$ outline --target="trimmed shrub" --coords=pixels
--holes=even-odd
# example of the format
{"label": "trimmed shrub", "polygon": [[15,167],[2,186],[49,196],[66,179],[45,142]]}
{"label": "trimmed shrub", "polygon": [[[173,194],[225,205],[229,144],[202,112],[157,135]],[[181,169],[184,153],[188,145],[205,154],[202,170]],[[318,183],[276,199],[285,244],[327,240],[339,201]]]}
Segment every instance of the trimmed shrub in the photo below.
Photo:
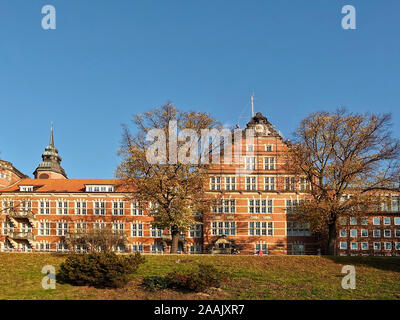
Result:
{"label": "trimmed shrub", "polygon": [[198,270],[186,272],[175,271],[166,275],[165,277],[148,277],[144,279],[143,284],[146,288],[152,291],[169,288],[185,290],[197,292],[203,292],[212,287],[220,287],[221,283],[227,278],[227,274],[218,270],[214,266],[206,264],[198,264]]}
{"label": "trimmed shrub", "polygon": [[198,271],[193,271],[188,273],[184,273],[174,272],[166,276],[170,278],[172,288],[173,287],[197,292],[202,292],[212,287],[220,287],[221,283],[228,277],[225,273],[218,270],[213,265],[205,264],[199,264]]}
{"label": "trimmed shrub", "polygon": [[155,291],[169,288],[171,284],[171,280],[167,277],[159,276],[150,276],[145,278],[144,279],[142,285],[147,289],[151,291]]}
{"label": "trimmed shrub", "polygon": [[112,252],[100,252],[102,253],[79,254],[75,254],[68,256],[65,262],[61,264],[59,276],[62,281],[75,285],[81,286],[85,285],[103,288],[119,288],[125,286],[129,281],[130,275],[136,272],[141,263],[145,263],[145,258],[138,254],[125,256],[116,254]]}

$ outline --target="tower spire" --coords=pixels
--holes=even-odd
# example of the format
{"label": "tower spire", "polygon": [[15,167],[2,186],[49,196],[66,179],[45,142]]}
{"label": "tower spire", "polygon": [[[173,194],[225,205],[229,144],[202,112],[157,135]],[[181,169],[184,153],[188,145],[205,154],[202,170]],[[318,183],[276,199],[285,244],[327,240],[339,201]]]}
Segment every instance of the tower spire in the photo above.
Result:
{"label": "tower spire", "polygon": [[50,146],[54,147],[54,142],[53,127],[53,122],[51,122],[51,127],[50,142]]}
{"label": "tower spire", "polygon": [[53,122],[51,122],[50,140],[50,144],[46,147],[44,152],[42,155],[42,161],[36,169],[33,174],[34,174],[35,179],[67,179],[67,176],[64,170],[61,166],[61,162],[62,160],[58,153],[58,151],[54,144],[54,137]]}

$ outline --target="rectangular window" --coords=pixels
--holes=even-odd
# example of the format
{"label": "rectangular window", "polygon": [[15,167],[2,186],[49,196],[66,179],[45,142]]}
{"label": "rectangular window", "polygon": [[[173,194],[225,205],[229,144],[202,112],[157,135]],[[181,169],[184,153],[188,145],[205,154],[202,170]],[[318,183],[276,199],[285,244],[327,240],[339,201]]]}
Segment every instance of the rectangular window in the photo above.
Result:
{"label": "rectangular window", "polygon": [[310,236],[310,233],[309,224],[296,222],[294,221],[288,221],[287,224],[287,236]]}
{"label": "rectangular window", "polygon": [[93,224],[94,229],[98,230],[103,229],[107,228],[106,227],[106,223],[102,222],[98,223],[100,222],[97,222]]}
{"label": "rectangular window", "polygon": [[358,242],[351,242],[350,245],[351,250],[358,250]]}
{"label": "rectangular window", "polygon": [[400,237],[400,229],[395,229],[394,231],[396,239],[398,237]]}
{"label": "rectangular window", "polygon": [[192,254],[201,254],[202,252],[202,245],[200,244],[191,244],[189,248],[189,253]]}
{"label": "rectangular window", "polygon": [[307,191],[311,190],[311,185],[309,181],[305,178],[300,178],[300,191]]}
{"label": "rectangular window", "polygon": [[247,180],[245,180],[246,182],[245,186],[246,190],[250,191],[251,190],[257,190],[257,188],[256,177],[249,177],[249,176],[245,178]]}
{"label": "rectangular window", "polygon": [[357,218],[353,217],[350,217],[350,225],[357,225]]}
{"label": "rectangular window", "polygon": [[57,235],[60,236],[65,236],[67,234],[68,230],[68,223],[64,222],[58,222],[57,225]]}
{"label": "rectangular window", "polygon": [[378,217],[374,217],[373,220],[373,225],[380,225],[380,218]]}
{"label": "rectangular window", "polygon": [[222,199],[217,202],[217,204],[212,207],[212,212],[215,213],[235,213],[236,211],[236,203],[235,199]]}
{"label": "rectangular window", "polygon": [[354,238],[358,236],[358,232],[357,229],[351,229],[350,232],[350,237]]}
{"label": "rectangular window", "polygon": [[78,233],[79,232],[85,233],[87,229],[87,223],[85,222],[79,222],[75,224],[75,229]]}
{"label": "rectangular window", "polygon": [[32,206],[32,202],[30,201],[20,201],[20,212],[31,212]]}
{"label": "rectangular window", "polygon": [[131,208],[131,215],[140,216],[144,215],[143,214],[143,211],[141,207],[139,202],[131,202],[130,206]]}
{"label": "rectangular window", "polygon": [[292,254],[295,255],[305,255],[305,245],[303,244],[292,244]]}
{"label": "rectangular window", "polygon": [[144,249],[143,251],[143,244],[136,244],[132,245],[132,252],[139,252],[143,253]]}
{"label": "rectangular window", "polygon": [[105,215],[105,202],[100,201],[96,201],[94,204],[94,214],[97,215]]}
{"label": "rectangular window", "polygon": [[393,197],[392,198],[392,210],[393,212],[397,212],[400,211],[400,198],[397,196]]}
{"label": "rectangular window", "polygon": [[273,150],[273,145],[268,145],[268,143],[265,147],[265,151],[270,152],[274,151]]}
{"label": "rectangular window", "polygon": [[346,225],[347,223],[347,218],[343,218],[345,217],[341,218],[340,219],[340,224],[342,225]]}
{"label": "rectangular window", "polygon": [[64,215],[68,214],[68,202],[66,201],[58,201],[57,204],[58,208],[57,213],[60,214],[66,214]]}
{"label": "rectangular window", "polygon": [[225,189],[228,190],[236,190],[236,177],[225,177]]}
{"label": "rectangular window", "polygon": [[158,243],[153,243],[155,244],[151,245],[151,250],[153,254],[163,254],[163,248],[162,244]]}
{"label": "rectangular window", "polygon": [[248,205],[249,213],[273,213],[273,201],[271,200],[262,200],[256,199],[258,200],[251,199],[253,200],[248,200]]}
{"label": "rectangular window", "polygon": [[254,250],[255,250],[254,254],[259,254],[261,250],[264,253],[262,254],[268,255],[268,249],[267,244],[260,243],[256,243],[254,246]]}
{"label": "rectangular window", "polygon": [[389,229],[385,229],[384,232],[384,237],[386,238],[390,238],[391,236],[391,230]]}
{"label": "rectangular window", "polygon": [[400,242],[396,242],[395,244],[395,248],[396,250],[400,250]]}
{"label": "rectangular window", "polygon": [[230,222],[216,221],[211,223],[211,231],[212,235],[236,235],[236,222]]}
{"label": "rectangular window", "polygon": [[264,190],[268,191],[272,191],[275,190],[275,177],[264,177]]}
{"label": "rectangular window", "polygon": [[368,225],[368,219],[366,218],[361,218],[361,225]]}
{"label": "rectangular window", "polygon": [[379,229],[374,229],[373,232],[373,237],[377,238],[381,237],[381,230]]}
{"label": "rectangular window", "polygon": [[264,160],[264,170],[275,170],[275,158],[273,157],[265,157]]}
{"label": "rectangular window", "polygon": [[340,229],[339,234],[340,237],[347,237],[347,230],[343,229]]}
{"label": "rectangular window", "polygon": [[255,157],[246,157],[245,160],[245,166],[246,170],[255,170],[256,168],[256,166]]}
{"label": "rectangular window", "polygon": [[246,151],[249,152],[254,152],[254,145],[247,145],[246,147]]}
{"label": "rectangular window", "polygon": [[48,222],[40,222],[39,225],[39,235],[45,236],[46,235],[50,235],[50,223]]}
{"label": "rectangular window", "polygon": [[112,226],[112,230],[114,234],[123,234],[124,232],[124,223],[113,223]]}
{"label": "rectangular window", "polygon": [[285,191],[295,191],[296,189],[296,182],[294,177],[285,177],[285,183],[284,185]]}
{"label": "rectangular window", "polygon": [[39,203],[40,209],[40,214],[50,214],[50,202],[48,201],[40,201],[40,205]]}
{"label": "rectangular window", "polygon": [[389,217],[385,217],[383,220],[384,225],[390,225],[391,223],[391,218]]}
{"label": "rectangular window", "polygon": [[221,177],[211,177],[210,180],[210,190],[221,190]]}
{"label": "rectangular window", "polygon": [[367,229],[361,229],[361,237],[368,237],[368,233],[369,234]]}
{"label": "rectangular window", "polygon": [[202,236],[202,225],[198,224],[189,229],[189,230],[188,234],[189,238],[201,238]]}
{"label": "rectangular window", "polygon": [[248,229],[249,227],[248,233],[249,235],[264,236],[272,236],[273,234],[273,223],[271,222],[249,222],[248,225]]}
{"label": "rectangular window", "polygon": [[297,207],[303,200],[286,200],[286,213],[289,214],[296,213]]}
{"label": "rectangular window", "polygon": [[347,242],[340,242],[340,249],[343,250],[347,250]]}
{"label": "rectangular window", "polygon": [[143,224],[141,223],[132,223],[132,231],[131,233],[132,237],[143,237]]}
{"label": "rectangular window", "polygon": [[121,200],[121,202],[113,202],[113,215],[124,215],[124,204]]}
{"label": "rectangular window", "polygon": [[151,226],[151,237],[156,237],[160,238],[162,235],[162,230],[152,225]]}
{"label": "rectangular window", "polygon": [[374,242],[373,245],[374,250],[381,250],[381,243],[379,242]]}
{"label": "rectangular window", "polygon": [[394,220],[394,225],[400,225],[400,217],[395,217]]}
{"label": "rectangular window", "polygon": [[80,215],[86,215],[87,213],[87,203],[82,201],[77,201],[75,204],[75,214]]}
{"label": "rectangular window", "polygon": [[368,250],[369,249],[369,245],[368,242],[361,242],[361,250]]}
{"label": "rectangular window", "polygon": [[390,242],[385,242],[384,245],[384,249],[387,250],[391,250],[392,248],[392,243]]}

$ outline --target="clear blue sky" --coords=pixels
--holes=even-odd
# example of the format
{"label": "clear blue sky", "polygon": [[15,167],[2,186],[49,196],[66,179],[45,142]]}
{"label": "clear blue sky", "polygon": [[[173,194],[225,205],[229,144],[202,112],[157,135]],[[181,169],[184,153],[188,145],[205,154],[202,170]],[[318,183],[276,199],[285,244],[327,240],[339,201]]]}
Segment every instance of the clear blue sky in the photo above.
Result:
{"label": "clear blue sky", "polygon": [[[352,111],[393,112],[394,136],[400,137],[400,37],[400,1],[396,0],[273,0],[212,0],[205,1],[179,0],[117,0],[42,0],[29,1],[1,0],[0,5],[0,57],[1,157],[14,163],[17,168],[30,175],[41,160],[41,155],[49,139],[50,122],[54,120],[56,145],[63,159],[62,164],[70,178],[112,178],[119,160],[116,153],[121,139],[121,124],[130,122],[131,116],[171,101],[182,110],[205,110],[224,123],[244,125],[250,115],[249,96],[254,90],[256,98],[256,111],[261,111],[288,138],[303,117],[316,110],[333,110],[343,105]],[[54,5],[57,11],[57,30],[44,31],[41,27],[41,7],[47,4]],[[341,25],[341,8],[348,3],[357,9],[357,30],[342,30]]]}

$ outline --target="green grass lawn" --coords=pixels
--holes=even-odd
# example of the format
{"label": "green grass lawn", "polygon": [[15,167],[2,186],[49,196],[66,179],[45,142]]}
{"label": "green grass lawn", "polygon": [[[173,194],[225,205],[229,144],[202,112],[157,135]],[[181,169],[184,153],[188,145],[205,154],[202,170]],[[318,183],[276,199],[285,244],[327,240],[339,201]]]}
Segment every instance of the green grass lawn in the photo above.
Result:
{"label": "green grass lawn", "polygon": [[[134,276],[128,286],[122,289],[99,289],[88,287],[75,287],[68,284],[57,283],[55,290],[44,290],[41,285],[41,281],[44,276],[41,272],[43,266],[52,265],[58,270],[60,263],[64,261],[65,256],[45,254],[0,253],[0,299],[400,299],[400,258],[382,257],[336,257],[304,256],[222,256],[200,255],[193,256],[181,255],[146,256],[146,263],[140,266],[138,273]],[[222,288],[206,294],[187,293],[171,290],[162,290],[154,293],[144,290],[141,285],[143,277],[151,275],[164,275],[176,269],[184,269],[188,270],[194,267],[197,262],[211,263],[220,269],[228,271],[232,278],[223,284]],[[344,275],[341,271],[343,265],[354,265],[356,270],[356,290],[344,290],[341,286],[341,282]]]}

